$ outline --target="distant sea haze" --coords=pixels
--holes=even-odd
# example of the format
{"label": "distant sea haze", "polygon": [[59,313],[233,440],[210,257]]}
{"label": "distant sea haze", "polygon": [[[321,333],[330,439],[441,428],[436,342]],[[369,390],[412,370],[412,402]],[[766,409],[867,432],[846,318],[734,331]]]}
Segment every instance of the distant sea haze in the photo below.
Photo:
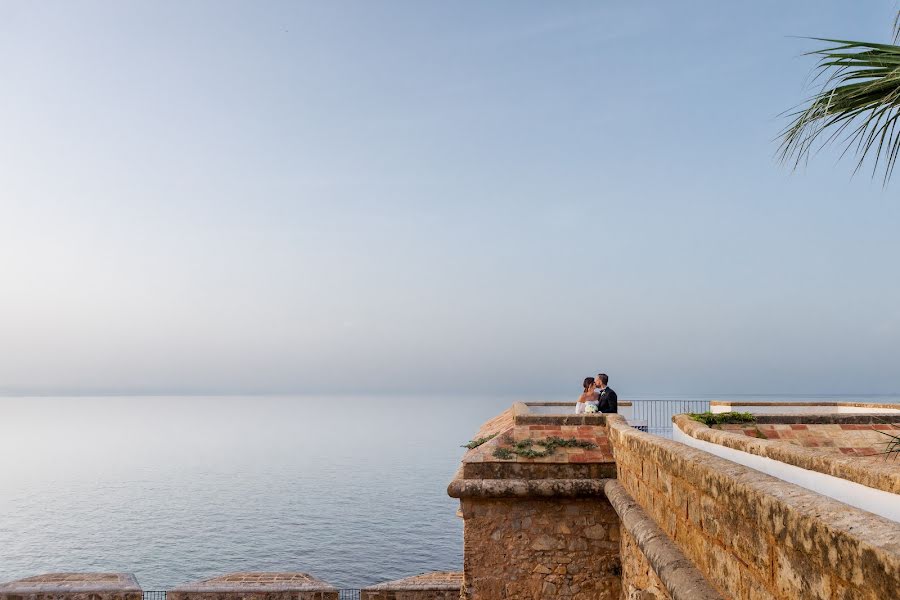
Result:
{"label": "distant sea haze", "polygon": [[[2,398],[0,404],[4,427],[0,450],[4,462],[0,482],[0,582],[53,571],[133,571],[145,589],[166,589],[180,583],[240,570],[305,570],[341,587],[356,587],[431,570],[460,570],[462,566],[462,523],[456,516],[457,503],[445,493],[466,443],[482,423],[520,397],[297,397],[202,397]],[[900,403],[900,396],[722,396],[711,398],[774,401],[871,401]],[[622,393],[621,400],[643,398]]]}

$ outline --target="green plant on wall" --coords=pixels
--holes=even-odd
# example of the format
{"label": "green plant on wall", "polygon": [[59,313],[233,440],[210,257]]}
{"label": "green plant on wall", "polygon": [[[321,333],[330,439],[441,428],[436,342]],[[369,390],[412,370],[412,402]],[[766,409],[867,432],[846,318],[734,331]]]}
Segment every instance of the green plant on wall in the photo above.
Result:
{"label": "green plant on wall", "polygon": [[508,439],[502,440],[509,446],[497,448],[493,453],[494,457],[503,460],[509,460],[517,456],[525,458],[540,458],[552,455],[560,447],[576,447],[586,449],[594,449],[598,446],[592,442],[571,438],[549,437],[543,440],[526,439],[518,441]]}
{"label": "green plant on wall", "polygon": [[733,424],[755,422],[755,417],[750,413],[733,412],[717,413],[706,412],[702,413],[687,413],[690,418],[711,427],[715,425],[726,424]]}
{"label": "green plant on wall", "polygon": [[484,437],[479,438],[470,441],[466,444],[461,447],[473,449],[478,447],[489,441],[498,435],[497,433]]}

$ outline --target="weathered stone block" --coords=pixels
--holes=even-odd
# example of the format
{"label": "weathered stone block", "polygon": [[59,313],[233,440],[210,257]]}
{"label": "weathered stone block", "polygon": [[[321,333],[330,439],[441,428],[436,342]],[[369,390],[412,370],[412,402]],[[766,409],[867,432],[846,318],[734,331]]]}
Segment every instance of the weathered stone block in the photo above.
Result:
{"label": "weathered stone block", "polygon": [[361,590],[360,600],[459,600],[463,579],[463,572],[433,572],[371,586]]}
{"label": "weathered stone block", "polygon": [[[522,498],[463,498],[465,565],[465,598],[473,600],[571,598],[584,598],[618,600],[620,593],[620,575],[619,544],[610,537],[610,529],[617,526],[618,518],[607,500],[601,497],[544,499]],[[521,525],[526,518],[529,524],[527,528]]]}
{"label": "weathered stone block", "polygon": [[292,572],[243,572],[234,573],[179,586],[168,592],[166,600],[338,600],[339,593],[336,588],[308,574]]}
{"label": "weathered stone block", "polygon": [[0,585],[0,600],[142,600],[142,591],[135,577],[129,573],[52,573],[27,578]]}

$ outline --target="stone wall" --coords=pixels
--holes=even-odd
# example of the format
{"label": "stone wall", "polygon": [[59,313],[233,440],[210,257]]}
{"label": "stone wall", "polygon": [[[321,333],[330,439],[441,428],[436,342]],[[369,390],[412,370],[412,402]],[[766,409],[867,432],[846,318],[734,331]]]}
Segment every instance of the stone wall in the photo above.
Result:
{"label": "stone wall", "polygon": [[306,573],[290,572],[238,572],[179,586],[167,592],[167,600],[338,600],[339,593],[336,588]]}
{"label": "stone wall", "polygon": [[[900,589],[900,525],[775,478],[678,443],[634,430],[618,417],[609,418],[609,435],[617,462],[618,482],[725,598],[761,600],[852,599],[896,598]],[[631,586],[641,579],[627,580],[624,585]]]}
{"label": "stone wall", "polygon": [[887,434],[900,435],[900,415],[758,415],[755,421],[738,425],[727,424],[711,428],[684,415],[678,415],[672,418],[677,429],[696,439],[771,459],[787,464],[854,482],[875,489],[900,495],[900,460],[885,460],[886,443],[892,439]]}
{"label": "stone wall", "polygon": [[[530,406],[519,402],[510,410],[485,424],[473,439],[485,442],[467,451],[447,493],[460,500],[460,514],[464,520],[464,578],[461,598],[468,600],[547,600],[556,598],[578,600],[620,600],[619,517],[604,495],[605,478],[615,475],[615,465],[606,430],[606,415],[545,414],[531,411]],[[568,446],[547,442],[551,439],[569,441]],[[529,451],[511,452],[515,447],[527,447]]]}
{"label": "stone wall", "polygon": [[360,600],[459,600],[463,577],[462,572],[432,572],[372,586],[361,590]]}
{"label": "stone wall", "polygon": [[607,480],[604,487],[607,496],[621,521],[622,541],[620,550],[623,567],[622,585],[625,600],[655,600],[660,599],[683,600],[723,600],[721,594],[713,588],[703,575],[655,522],[627,492],[617,480]]}
{"label": "stone wall", "polygon": [[129,573],[52,573],[26,578],[0,585],[0,600],[142,600],[142,590],[134,576]]}
{"label": "stone wall", "polygon": [[672,600],[661,580],[651,566],[647,558],[638,546],[636,541],[623,527],[621,538],[621,549],[623,600]]}
{"label": "stone wall", "polygon": [[466,578],[463,598],[475,600],[564,598],[575,600],[620,599],[619,527],[617,514],[603,497],[586,498],[462,498],[461,509],[465,522],[464,545],[464,567]]}

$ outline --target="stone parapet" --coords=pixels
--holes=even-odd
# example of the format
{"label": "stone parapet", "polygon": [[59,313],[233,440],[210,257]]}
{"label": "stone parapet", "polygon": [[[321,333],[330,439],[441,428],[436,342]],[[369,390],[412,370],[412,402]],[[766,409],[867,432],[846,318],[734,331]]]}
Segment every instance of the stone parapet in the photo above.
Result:
{"label": "stone parapet", "polygon": [[364,588],[360,594],[360,600],[459,600],[463,577],[463,572],[433,572],[419,575]]}
{"label": "stone parapet", "polygon": [[[774,439],[762,439],[756,436],[766,436],[764,432],[755,432],[755,423],[747,423],[738,431],[714,429],[692,419],[686,415],[674,415],[673,424],[684,433],[693,438],[840,478],[873,488],[900,495],[900,462],[863,460],[855,453],[848,455],[837,454],[827,447],[809,447],[792,443],[789,437],[796,438],[804,430],[792,430],[791,425],[808,429],[812,427],[832,425],[850,425],[867,429],[871,426],[885,426],[896,434],[900,434],[900,429],[894,429],[890,423],[900,424],[900,415],[894,414],[876,415],[793,415],[787,416],[759,415],[755,422],[764,425],[782,424],[791,432],[785,432],[785,438],[776,432]],[[819,437],[831,444],[842,434],[838,430],[833,435],[823,430]],[[743,429],[753,429],[754,436],[746,435]],[[881,435],[872,431],[871,436]],[[852,435],[849,430],[846,435]]]}
{"label": "stone parapet", "polygon": [[608,480],[605,485],[606,494],[621,520],[622,544],[623,584],[627,597],[637,595],[635,591],[647,592],[642,595],[643,600],[654,598],[673,600],[723,600],[722,596],[710,585],[699,571],[672,541],[643,510],[616,480]]}
{"label": "stone parapet", "polygon": [[618,482],[715,588],[726,598],[769,600],[816,600],[844,598],[875,599],[896,597],[900,586],[900,525],[894,522],[710,454],[678,443],[634,430],[620,417],[609,417],[609,433],[618,468]]}
{"label": "stone parapet", "polygon": [[127,573],[52,573],[26,578],[0,585],[0,600],[142,600],[142,590],[133,574]]}
{"label": "stone parapet", "polygon": [[[474,439],[483,443],[465,453],[461,467],[447,489],[450,495],[460,499],[460,513],[464,521],[464,579],[460,597],[466,600],[533,600],[537,599],[620,600],[621,564],[619,558],[619,519],[603,493],[604,478],[615,477],[615,464],[606,434],[606,415],[532,414],[526,404],[519,404],[484,425]],[[523,441],[533,444],[540,456],[503,453]],[[544,454],[541,442],[553,438],[577,441]]]}
{"label": "stone parapet", "polygon": [[[528,404],[518,403],[509,410],[489,421],[478,431],[473,439],[483,443],[468,450],[463,456],[460,476],[466,479],[591,479],[615,477],[615,465],[606,432],[606,415],[542,414],[531,413]],[[504,458],[498,457],[498,450],[509,447],[514,443],[529,440],[537,444],[549,438],[575,439],[592,447],[569,447],[559,448],[550,455],[539,457],[508,456]]]}
{"label": "stone parapet", "polygon": [[241,572],[221,576],[178,586],[167,593],[167,600],[338,600],[339,593],[336,588],[306,573],[290,572]]}
{"label": "stone parapet", "polygon": [[811,402],[782,402],[746,401],[710,401],[710,410],[714,413],[737,411],[738,412],[748,411],[754,414],[815,414],[820,415],[825,413],[854,414],[876,412],[900,413],[900,409],[896,403],[846,402],[815,401]]}
{"label": "stone parapet", "polygon": [[604,486],[606,479],[455,479],[448,487],[448,494],[455,498],[500,498],[529,497],[564,498],[596,496],[602,498],[604,494]]}

